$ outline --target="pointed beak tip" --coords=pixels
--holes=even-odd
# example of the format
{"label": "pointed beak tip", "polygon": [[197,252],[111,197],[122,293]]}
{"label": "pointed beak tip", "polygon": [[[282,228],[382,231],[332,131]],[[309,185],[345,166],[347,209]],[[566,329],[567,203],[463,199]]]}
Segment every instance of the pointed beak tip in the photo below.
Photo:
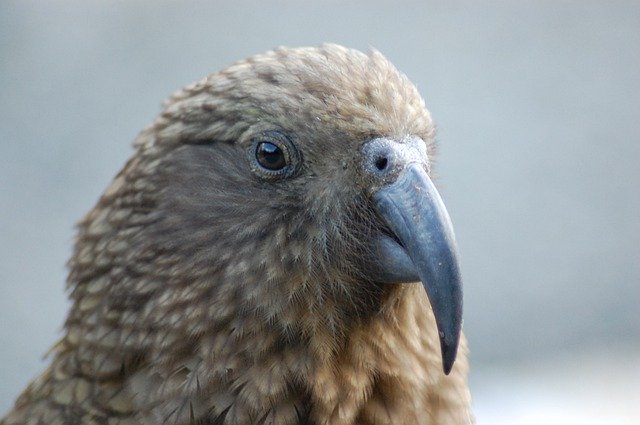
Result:
{"label": "pointed beak tip", "polygon": [[453,345],[446,345],[441,340],[441,347],[442,359],[443,371],[445,375],[449,375],[454,365],[457,354],[457,344]]}

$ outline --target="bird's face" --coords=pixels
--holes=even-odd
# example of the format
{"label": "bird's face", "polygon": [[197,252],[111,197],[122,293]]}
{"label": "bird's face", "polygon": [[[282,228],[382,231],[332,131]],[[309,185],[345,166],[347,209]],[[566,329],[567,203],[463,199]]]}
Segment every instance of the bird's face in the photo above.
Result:
{"label": "bird's face", "polygon": [[[316,49],[277,50],[237,64],[174,95],[159,119],[149,131],[140,151],[167,150],[162,161],[154,165],[162,191],[158,201],[158,221],[155,240],[179,264],[199,274],[193,280],[211,286],[212,300],[226,292],[241,300],[244,310],[273,321],[287,322],[287,310],[301,306],[327,322],[363,321],[379,312],[388,296],[403,283],[423,281],[439,327],[445,372],[449,371],[455,358],[461,323],[460,283],[451,223],[429,175],[433,151],[431,118],[415,88],[378,53],[367,55],[331,45]],[[285,323],[286,328],[296,328],[296,323]]]}

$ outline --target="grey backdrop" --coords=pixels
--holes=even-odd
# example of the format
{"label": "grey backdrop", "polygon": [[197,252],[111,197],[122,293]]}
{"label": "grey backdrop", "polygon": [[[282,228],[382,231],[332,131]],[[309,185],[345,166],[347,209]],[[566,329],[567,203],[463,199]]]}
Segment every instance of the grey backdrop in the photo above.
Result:
{"label": "grey backdrop", "polygon": [[639,376],[640,285],[640,1],[503,1],[410,2],[409,3],[320,1],[274,2],[161,2],[0,1],[0,417],[22,387],[43,368],[42,356],[57,339],[68,307],[64,290],[65,262],[70,254],[74,223],[89,209],[132,151],[130,144],[138,131],[152,120],[164,98],[179,87],[246,56],[278,46],[318,45],[326,40],[361,49],[378,48],[418,85],[438,125],[441,150],[438,168],[441,189],[456,228],[465,280],[465,328],[472,348],[472,378],[481,422],[487,382],[522,364],[540,368],[591,353],[618,374],[630,365]]}

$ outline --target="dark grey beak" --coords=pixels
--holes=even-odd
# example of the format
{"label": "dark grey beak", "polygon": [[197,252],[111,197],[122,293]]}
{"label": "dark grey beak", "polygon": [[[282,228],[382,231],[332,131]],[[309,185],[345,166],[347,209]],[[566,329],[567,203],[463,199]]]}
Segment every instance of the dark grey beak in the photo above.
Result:
{"label": "dark grey beak", "polygon": [[380,141],[372,147],[379,159],[382,151],[388,163],[388,169],[377,169],[381,173],[386,173],[388,178],[398,176],[394,181],[379,188],[372,196],[376,210],[400,243],[387,236],[382,236],[378,242],[378,255],[377,268],[383,281],[387,283],[399,283],[421,280],[433,310],[439,334],[444,373],[449,374],[456,358],[462,323],[462,285],[453,230],[449,216],[440,196],[421,163],[412,161],[417,154],[397,154],[412,148]]}

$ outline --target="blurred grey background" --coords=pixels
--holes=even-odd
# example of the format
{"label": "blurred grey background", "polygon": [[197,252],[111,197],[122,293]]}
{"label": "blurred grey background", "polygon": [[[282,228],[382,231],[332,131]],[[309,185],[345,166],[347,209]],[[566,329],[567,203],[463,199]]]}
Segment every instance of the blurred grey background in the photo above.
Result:
{"label": "blurred grey background", "polygon": [[417,84],[438,124],[441,152],[438,168],[442,192],[456,228],[465,280],[465,326],[472,352],[472,387],[479,424],[572,423],[636,423],[640,410],[640,149],[640,1],[459,1],[441,2],[248,1],[244,2],[2,1],[0,5],[0,413],[6,411],[25,384],[44,368],[43,355],[59,336],[67,307],[64,265],[71,252],[74,223],[89,209],[132,152],[130,144],[140,129],[152,120],[164,98],[180,87],[244,57],[279,46],[317,45],[328,40],[364,50],[375,46]]}

